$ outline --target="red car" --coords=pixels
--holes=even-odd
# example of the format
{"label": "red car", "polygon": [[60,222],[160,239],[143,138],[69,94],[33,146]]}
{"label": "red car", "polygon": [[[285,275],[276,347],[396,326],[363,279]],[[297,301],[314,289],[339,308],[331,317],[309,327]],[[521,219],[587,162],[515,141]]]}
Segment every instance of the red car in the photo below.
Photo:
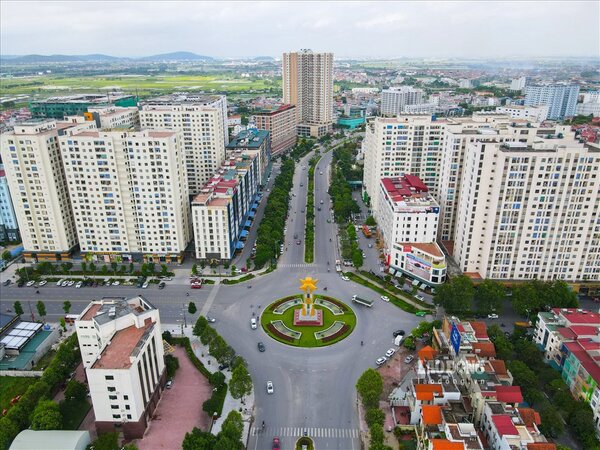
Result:
{"label": "red car", "polygon": [[273,438],[272,449],[275,450],[279,450],[280,448],[280,441],[279,437],[275,437]]}

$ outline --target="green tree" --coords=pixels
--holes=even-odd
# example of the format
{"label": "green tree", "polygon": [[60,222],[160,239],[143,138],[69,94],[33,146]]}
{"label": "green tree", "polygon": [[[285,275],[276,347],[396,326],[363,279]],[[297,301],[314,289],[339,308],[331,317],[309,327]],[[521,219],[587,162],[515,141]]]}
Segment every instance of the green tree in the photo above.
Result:
{"label": "green tree", "polygon": [[161,267],[161,275],[163,276],[167,276],[169,272],[168,267],[166,264],[162,264]]}
{"label": "green tree", "polygon": [[215,332],[215,337],[210,341],[209,346],[209,351],[210,355],[214,357],[220,364],[227,363],[231,362],[236,353],[233,350],[226,342],[222,337]]}
{"label": "green tree", "polygon": [[125,444],[121,449],[122,450],[139,450],[137,446],[136,445],[132,443],[127,443],[129,444]]}
{"label": "green tree", "polygon": [[360,376],[357,382],[356,387],[366,409],[377,408],[378,406],[379,399],[383,391],[383,381],[381,376],[378,372],[371,368],[369,368]]}
{"label": "green tree", "polygon": [[59,319],[60,327],[64,330],[62,331],[66,331],[66,321],[64,317],[60,317]]}
{"label": "green tree", "polygon": [[522,387],[526,386],[530,386],[537,387],[537,377],[535,373],[524,363],[520,361],[509,361],[508,364],[509,369],[513,376],[514,380],[513,384],[518,385]]}
{"label": "green tree", "polygon": [[471,279],[464,275],[459,275],[461,276],[454,277],[448,282],[444,284],[437,289],[437,294],[434,298],[435,302],[443,307],[448,313],[456,313],[469,311],[474,293],[474,288]]}
{"label": "green tree", "polygon": [[187,433],[184,438],[182,445],[182,450],[213,450],[217,437],[210,433],[202,431],[198,428],[194,427],[192,431]]}
{"label": "green tree", "polygon": [[205,345],[211,345],[213,340],[216,339],[217,335],[216,331],[210,326],[206,326],[208,327],[205,327],[202,333],[199,337],[202,344]]}
{"label": "green tree", "polygon": [[12,259],[12,255],[11,255],[10,251],[6,250],[2,253],[2,260],[4,260],[6,262],[10,261]]}
{"label": "green tree", "polygon": [[493,325],[488,327],[487,331],[491,341],[493,342],[497,353],[497,357],[506,361],[512,359],[514,350],[511,341],[505,337],[504,333],[501,328],[497,325]]}
{"label": "green tree", "polygon": [[352,260],[354,267],[358,269],[358,268],[362,267],[363,263],[363,257],[362,252],[359,248],[355,248],[352,253]]}
{"label": "green tree", "polygon": [[197,275],[198,273],[198,266],[197,264],[193,264],[192,269],[191,271],[192,275]]}
{"label": "green tree", "polygon": [[109,272],[109,270],[107,266],[105,265],[103,265],[101,271],[102,275],[107,275]]}
{"label": "green tree", "polygon": [[111,268],[114,276],[115,275],[116,275],[117,268],[118,266],[117,262],[113,262],[115,261],[111,262]]}
{"label": "green tree", "polygon": [[252,380],[250,375],[244,365],[238,365],[232,372],[231,379],[229,385],[230,392],[233,398],[238,399],[248,395],[252,392]]}
{"label": "green tree", "polygon": [[[12,420],[5,416],[5,417],[0,418],[0,448],[4,449],[8,449],[11,443],[17,435],[22,429]],[[17,406],[13,406],[11,409],[15,408]]]}
{"label": "green tree", "polygon": [[384,434],[382,425],[375,423],[370,428],[370,444],[371,444],[369,448],[372,449],[374,444],[375,445],[383,445],[384,439]]}
{"label": "green tree", "polygon": [[179,367],[179,362],[178,358],[172,355],[166,355],[165,358],[165,364],[168,378],[172,378],[175,374],[176,372]]}
{"label": "green tree", "polygon": [[86,386],[82,383],[72,378],[67,384],[64,394],[65,398],[68,399],[80,401],[85,399],[87,395],[87,390]]}
{"label": "green tree", "polygon": [[17,315],[21,315],[24,313],[22,305],[20,301],[15,301],[13,306],[15,314]]}
{"label": "green tree", "polygon": [[223,422],[221,428],[218,438],[224,436],[230,439],[234,442],[240,442],[242,438],[243,428],[244,430],[244,425],[242,417],[238,411],[232,410],[227,416]]}
{"label": "green tree", "polygon": [[195,303],[192,301],[190,301],[188,307],[188,313],[190,314],[194,314],[198,311],[197,310]]}
{"label": "green tree", "polygon": [[218,389],[218,388],[222,387],[225,383],[225,376],[222,372],[218,371],[210,374],[209,378],[209,382],[213,387]]}
{"label": "green tree", "polygon": [[96,265],[94,263],[90,263],[89,268],[89,269],[91,273],[95,273],[97,268],[96,269]]}
{"label": "green tree", "polygon": [[204,316],[199,316],[194,326],[193,330],[193,334],[198,337],[202,336],[207,327],[209,327],[209,323],[208,322]]}
{"label": "green tree", "polygon": [[73,267],[73,265],[71,262],[67,262],[60,265],[64,274],[69,274],[69,273]]}
{"label": "green tree", "polygon": [[381,409],[377,408],[371,408],[366,411],[365,416],[365,420],[368,426],[371,427],[375,424],[379,424],[379,425],[383,426],[385,419],[385,413]]}
{"label": "green tree", "polygon": [[87,264],[86,262],[82,262],[81,264],[81,268],[83,273],[86,274],[87,270]]}
{"label": "green tree", "polygon": [[231,274],[234,275],[235,275],[237,268],[235,265],[232,265],[231,268]]}
{"label": "green tree", "polygon": [[156,266],[156,264],[152,262],[151,262],[147,264],[148,273],[152,275],[155,274]]}
{"label": "green tree", "polygon": [[40,301],[37,302],[36,307],[37,310],[39,315],[43,318],[42,319],[43,321],[46,315],[46,308],[44,302],[40,300]]}
{"label": "green tree", "polygon": [[374,217],[372,216],[368,216],[365,223],[368,226],[376,226],[376,222]]}
{"label": "green tree", "polygon": [[101,434],[92,442],[89,448],[93,448],[93,450],[120,450],[119,441],[119,434],[116,432],[110,432]]}
{"label": "green tree", "polygon": [[496,311],[500,311],[504,299],[506,294],[503,286],[499,283],[491,279],[487,279],[478,285],[475,291],[475,304],[476,308],[480,313],[487,314]]}
{"label": "green tree", "polygon": [[62,416],[58,404],[51,400],[41,400],[35,408],[33,412],[31,423],[31,428],[35,430],[60,430],[62,427]]}
{"label": "green tree", "polygon": [[134,265],[135,264],[131,263],[129,265],[129,273],[133,273],[134,271]]}
{"label": "green tree", "polygon": [[65,313],[65,314],[69,314],[70,308],[71,310],[72,305],[70,301],[67,300],[63,302],[63,309]]}

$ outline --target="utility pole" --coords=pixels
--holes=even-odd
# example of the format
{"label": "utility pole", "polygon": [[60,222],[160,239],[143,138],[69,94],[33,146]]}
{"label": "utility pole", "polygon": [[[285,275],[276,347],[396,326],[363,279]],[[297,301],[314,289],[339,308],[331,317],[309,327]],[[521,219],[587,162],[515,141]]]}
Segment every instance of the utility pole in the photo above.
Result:
{"label": "utility pole", "polygon": [[32,321],[36,321],[35,320],[34,314],[32,309],[30,300],[28,300],[28,304],[32,320]]}

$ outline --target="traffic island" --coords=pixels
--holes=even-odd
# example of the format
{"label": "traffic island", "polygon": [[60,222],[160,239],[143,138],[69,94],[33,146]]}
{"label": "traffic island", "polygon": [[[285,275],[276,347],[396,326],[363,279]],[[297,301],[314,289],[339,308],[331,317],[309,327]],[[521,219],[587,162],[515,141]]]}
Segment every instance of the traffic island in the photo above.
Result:
{"label": "traffic island", "polygon": [[302,437],[296,442],[296,447],[295,445],[296,450],[314,450],[314,444],[313,440],[309,437],[306,436]]}

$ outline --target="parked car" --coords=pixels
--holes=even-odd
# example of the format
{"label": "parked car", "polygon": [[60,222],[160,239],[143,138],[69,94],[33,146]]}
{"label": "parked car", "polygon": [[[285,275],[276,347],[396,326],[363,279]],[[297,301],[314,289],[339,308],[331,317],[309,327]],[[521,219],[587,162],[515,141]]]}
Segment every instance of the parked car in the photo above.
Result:
{"label": "parked car", "polygon": [[[41,287],[46,285],[47,283],[47,281],[45,280],[43,280],[39,282],[38,286]],[[10,283],[10,280],[6,280],[9,281]]]}
{"label": "parked car", "polygon": [[388,297],[384,295],[385,296],[381,296],[381,300],[386,301],[384,302],[388,302],[390,301],[389,297]]}
{"label": "parked car", "polygon": [[263,342],[258,342],[258,349],[260,352],[264,352],[266,348],[265,347],[265,346]]}
{"label": "parked car", "polygon": [[418,317],[422,317],[426,316],[427,313],[424,311],[419,311],[414,314]]}
{"label": "parked car", "polygon": [[251,318],[250,325],[251,323],[251,329],[257,329],[257,322],[256,318]]}
{"label": "parked car", "polygon": [[401,329],[397,330],[393,332],[393,337],[402,336],[406,335],[405,334],[405,331]]}
{"label": "parked car", "polygon": [[148,288],[149,284],[149,281],[147,281],[143,283],[141,287],[143,289],[144,289]]}
{"label": "parked car", "polygon": [[6,286],[10,285],[11,281],[12,280],[9,279],[5,280],[2,284],[4,285],[2,286]]}
{"label": "parked car", "polygon": [[388,358],[389,358],[395,354],[396,350],[394,348],[390,348],[390,350],[389,348],[387,352],[386,350],[385,356]]}
{"label": "parked car", "polygon": [[297,240],[296,243],[298,245],[300,245],[301,244],[301,240]]}
{"label": "parked car", "polygon": [[226,369],[230,367],[229,366],[227,363],[224,363],[220,365],[219,364],[218,368],[221,372],[222,371]]}
{"label": "parked car", "polygon": [[210,316],[206,316],[206,318],[207,322],[211,323],[215,323],[216,321],[216,319]]}
{"label": "parked car", "polygon": [[67,282],[67,286],[70,287],[74,285],[75,283],[75,281],[74,280],[70,280]]}
{"label": "parked car", "polygon": [[279,437],[274,437],[273,439],[272,446],[272,450],[279,450],[280,448],[280,441]]}
{"label": "parked car", "polygon": [[112,285],[114,286],[118,286],[120,285],[120,281],[117,280],[113,282]]}
{"label": "parked car", "polygon": [[268,394],[273,394],[274,392],[274,387],[272,381],[267,381],[266,388]]}
{"label": "parked car", "polygon": [[498,315],[494,313],[493,314],[489,314],[487,317],[489,318],[487,319],[498,319]]}
{"label": "parked car", "polygon": [[83,284],[83,283],[84,282],[80,281],[76,283],[75,287],[77,288],[81,288]]}
{"label": "parked car", "polygon": [[31,280],[27,282],[26,285],[28,287],[30,287],[34,285],[35,283],[35,281],[33,280]]}
{"label": "parked car", "polygon": [[298,239],[298,235],[296,232],[294,235],[294,239]]}
{"label": "parked car", "polygon": [[24,286],[25,284],[25,282],[21,280],[17,283],[18,288],[19,287],[20,288]]}
{"label": "parked car", "polygon": [[385,357],[381,357],[376,360],[376,364],[379,366],[383,364],[387,361],[387,358]]}
{"label": "parked car", "polygon": [[158,286],[158,288],[162,290],[167,285],[163,282],[160,282]]}
{"label": "parked car", "polygon": [[414,355],[409,355],[405,358],[404,363],[407,364],[411,363],[414,359]]}
{"label": "parked car", "polygon": [[166,384],[165,386],[167,389],[171,389],[173,385],[173,380],[171,379],[169,379]]}
{"label": "parked car", "polygon": [[415,295],[415,297],[417,300],[424,301],[424,297],[421,295]]}

